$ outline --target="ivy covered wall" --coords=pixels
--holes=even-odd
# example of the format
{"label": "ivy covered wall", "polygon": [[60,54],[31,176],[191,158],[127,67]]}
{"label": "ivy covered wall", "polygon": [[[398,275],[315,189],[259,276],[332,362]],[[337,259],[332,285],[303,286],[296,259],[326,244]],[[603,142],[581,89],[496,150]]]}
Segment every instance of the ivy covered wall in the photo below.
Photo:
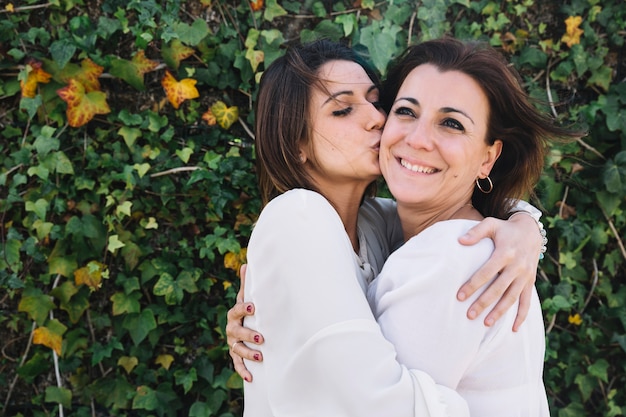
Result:
{"label": "ivy covered wall", "polygon": [[564,122],[586,125],[591,134],[578,142],[553,148],[533,203],[542,209],[550,240],[546,258],[541,262],[537,283],[543,302],[548,344],[545,378],[554,417],[626,416],[626,61],[625,57],[626,9],[622,0],[500,0],[388,0],[293,1],[199,0],[3,0],[0,9],[0,415],[145,416],[241,416],[241,379],[233,373],[224,341],[225,313],[235,300],[238,267],[245,259],[245,246],[260,206],[254,170],[253,106],[259,76],[289,42],[324,37],[351,43],[384,75],[388,64],[408,44],[444,35],[484,40],[503,51],[524,77],[526,89],[543,100],[564,103],[545,109]]}

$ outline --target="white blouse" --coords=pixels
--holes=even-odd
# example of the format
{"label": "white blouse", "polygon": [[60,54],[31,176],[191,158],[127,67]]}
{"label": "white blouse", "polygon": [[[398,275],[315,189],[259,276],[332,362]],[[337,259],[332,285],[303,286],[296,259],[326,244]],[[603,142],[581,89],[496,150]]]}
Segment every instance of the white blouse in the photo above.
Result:
{"label": "white blouse", "polygon": [[[315,192],[298,189],[287,192],[271,201],[263,210],[253,231],[248,248],[248,265],[245,287],[245,300],[255,302],[255,315],[246,318],[244,324],[261,332],[266,340],[262,348],[264,359],[262,363],[245,361],[254,378],[253,383],[244,383],[244,417],[352,416],[356,417],[405,416],[468,416],[467,404],[456,392],[433,381],[427,373],[398,364],[394,347],[384,337],[370,310],[363,289],[377,268],[355,254],[340,218],[328,201]],[[367,251],[382,252],[367,236],[361,235],[368,240]],[[384,259],[384,253],[369,253],[373,259]]]}
{"label": "white blouse", "polygon": [[396,348],[400,362],[410,368],[421,369],[433,377],[436,382],[455,390],[466,399],[472,416],[487,417],[538,417],[549,416],[547,398],[542,379],[545,347],[545,335],[541,307],[535,290],[533,294],[529,315],[519,331],[515,333],[511,330],[518,309],[512,308],[491,327],[484,327],[483,321],[488,309],[475,320],[466,319],[466,313],[470,305],[479,295],[480,291],[464,302],[454,302],[457,290],[492,255],[493,243],[487,238],[473,246],[460,245],[457,239],[478,222],[467,220],[450,220],[436,223],[411,239],[389,257],[381,272],[369,288],[368,295],[374,314],[386,337]]}

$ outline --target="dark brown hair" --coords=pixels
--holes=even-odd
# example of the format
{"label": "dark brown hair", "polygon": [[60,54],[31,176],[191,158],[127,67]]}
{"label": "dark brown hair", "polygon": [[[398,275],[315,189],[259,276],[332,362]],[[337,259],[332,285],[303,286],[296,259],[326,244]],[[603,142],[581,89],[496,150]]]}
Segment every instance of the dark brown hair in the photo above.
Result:
{"label": "dark brown hair", "polygon": [[[385,111],[389,111],[404,80],[413,69],[422,64],[432,64],[442,72],[449,71],[459,71],[471,77],[480,85],[489,102],[489,114],[486,141],[492,145],[497,138],[503,142],[502,152],[489,175],[493,183],[493,192],[485,194],[475,187],[472,199],[473,205],[485,216],[506,218],[512,204],[507,198],[517,199],[528,197],[542,172],[548,143],[553,140],[567,140],[582,136],[582,133],[558,126],[552,119],[538,109],[520,85],[520,76],[498,51],[485,44],[472,41],[465,42],[450,38],[445,38],[425,42],[408,48],[398,59],[389,72],[381,92],[381,103]],[[488,188],[488,184],[483,180],[483,188]]]}
{"label": "dark brown hair", "polygon": [[316,189],[299,158],[301,145],[306,145],[311,138],[310,113],[309,105],[312,88],[322,88],[318,75],[320,67],[328,62],[337,60],[350,61],[361,65],[375,85],[381,84],[376,74],[357,53],[347,46],[327,40],[318,40],[313,42],[289,47],[285,55],[277,59],[265,70],[261,79],[256,104],[256,136],[255,143],[259,184],[263,205],[276,196],[294,188]]}

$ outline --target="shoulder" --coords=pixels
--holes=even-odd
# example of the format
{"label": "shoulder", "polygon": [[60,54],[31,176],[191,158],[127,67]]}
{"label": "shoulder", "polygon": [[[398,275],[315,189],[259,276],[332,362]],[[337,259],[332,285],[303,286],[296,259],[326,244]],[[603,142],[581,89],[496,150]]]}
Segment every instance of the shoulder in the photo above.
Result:
{"label": "shoulder", "polygon": [[305,219],[316,218],[330,216],[338,216],[336,212],[327,199],[320,194],[316,192],[304,189],[294,189],[288,191],[273,199],[265,206],[260,215],[257,223],[260,223],[267,218],[281,218],[286,221],[290,219],[302,218],[303,215]]}
{"label": "shoulder", "polygon": [[307,236],[326,236],[340,232],[345,232],[342,221],[336,211],[324,196],[316,192],[303,189],[293,189],[275,198],[264,207],[254,227],[252,237],[258,238],[260,234],[266,239],[273,240],[283,238],[297,239],[299,241]]}
{"label": "shoulder", "polygon": [[385,268],[396,271],[409,268],[414,271],[419,268],[422,277],[438,277],[444,274],[449,277],[454,276],[461,282],[466,279],[491,256],[494,246],[491,239],[483,239],[474,245],[469,246],[461,245],[457,239],[478,223],[477,221],[459,219],[439,222],[423,231],[410,239],[390,256],[385,264]]}

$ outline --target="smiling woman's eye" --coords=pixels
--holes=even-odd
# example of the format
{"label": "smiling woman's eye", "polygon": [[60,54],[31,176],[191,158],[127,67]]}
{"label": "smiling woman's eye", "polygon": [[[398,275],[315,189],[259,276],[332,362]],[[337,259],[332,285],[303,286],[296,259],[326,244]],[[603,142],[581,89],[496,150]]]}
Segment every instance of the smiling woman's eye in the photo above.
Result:
{"label": "smiling woman's eye", "polygon": [[345,116],[351,113],[353,109],[352,107],[348,107],[343,109],[334,111],[332,113],[333,116]]}
{"label": "smiling woman's eye", "polygon": [[443,126],[451,128],[456,130],[465,131],[464,127],[461,123],[454,119],[448,119],[445,119],[442,123]]}
{"label": "smiling woman's eye", "polygon": [[394,114],[400,116],[405,116],[416,117],[416,116],[413,110],[407,107],[400,106],[400,107],[395,108],[393,111]]}

